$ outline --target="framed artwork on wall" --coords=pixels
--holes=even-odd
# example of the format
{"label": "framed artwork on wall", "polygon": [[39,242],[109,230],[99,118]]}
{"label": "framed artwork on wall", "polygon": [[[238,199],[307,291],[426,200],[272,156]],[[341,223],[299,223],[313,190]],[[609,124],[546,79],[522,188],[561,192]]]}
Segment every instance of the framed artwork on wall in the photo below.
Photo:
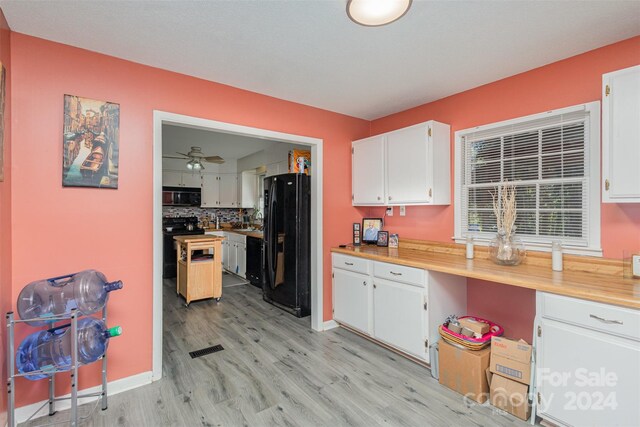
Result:
{"label": "framed artwork on wall", "polygon": [[118,189],[119,154],[119,118],[120,108],[119,104],[70,95],[64,95],[63,159],[63,168],[62,179],[64,187],[89,187]]}

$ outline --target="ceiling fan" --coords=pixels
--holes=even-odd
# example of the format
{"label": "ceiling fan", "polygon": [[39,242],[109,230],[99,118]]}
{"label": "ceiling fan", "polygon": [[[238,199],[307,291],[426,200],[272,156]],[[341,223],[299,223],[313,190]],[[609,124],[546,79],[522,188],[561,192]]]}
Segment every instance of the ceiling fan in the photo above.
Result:
{"label": "ceiling fan", "polygon": [[188,160],[187,165],[187,169],[191,169],[200,170],[205,168],[202,163],[203,161],[211,163],[221,164],[225,162],[223,158],[219,156],[207,156],[201,151],[201,147],[195,147],[194,145],[188,153],[184,153],[176,152],[182,157],[167,155],[163,155],[163,158],[168,158],[177,159]]}

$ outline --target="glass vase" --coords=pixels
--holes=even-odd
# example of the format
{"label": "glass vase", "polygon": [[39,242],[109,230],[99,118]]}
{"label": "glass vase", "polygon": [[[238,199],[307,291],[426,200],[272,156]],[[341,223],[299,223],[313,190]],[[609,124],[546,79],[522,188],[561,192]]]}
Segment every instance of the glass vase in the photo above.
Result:
{"label": "glass vase", "polygon": [[490,258],[495,264],[514,266],[520,264],[526,256],[526,251],[523,242],[513,234],[507,236],[503,230],[500,230],[495,238],[490,242],[489,253]]}

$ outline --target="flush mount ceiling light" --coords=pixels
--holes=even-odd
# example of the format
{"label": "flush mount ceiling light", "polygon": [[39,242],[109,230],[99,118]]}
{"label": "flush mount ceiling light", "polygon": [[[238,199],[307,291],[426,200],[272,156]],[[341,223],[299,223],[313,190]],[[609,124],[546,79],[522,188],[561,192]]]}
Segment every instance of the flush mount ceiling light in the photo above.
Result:
{"label": "flush mount ceiling light", "polygon": [[365,26],[382,26],[393,22],[401,18],[409,9],[413,0],[348,0],[346,9],[348,17],[358,24]]}

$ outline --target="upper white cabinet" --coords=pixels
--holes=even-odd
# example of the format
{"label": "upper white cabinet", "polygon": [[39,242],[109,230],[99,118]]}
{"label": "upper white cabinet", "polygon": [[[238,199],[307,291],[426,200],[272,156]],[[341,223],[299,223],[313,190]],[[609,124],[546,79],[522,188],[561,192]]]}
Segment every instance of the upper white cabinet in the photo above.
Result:
{"label": "upper white cabinet", "polygon": [[201,177],[200,173],[196,173],[184,172],[168,170],[163,170],[162,175],[162,185],[169,187],[184,187],[197,188],[201,187]]}
{"label": "upper white cabinet", "polygon": [[202,179],[201,207],[210,207],[227,208],[238,207],[237,178],[237,174],[203,174]]}
{"label": "upper white cabinet", "polygon": [[385,136],[376,136],[352,142],[352,201],[353,205],[384,205],[386,192],[385,187]]}
{"label": "upper white cabinet", "polygon": [[219,176],[216,174],[204,174],[202,178],[201,207],[219,207]]}
{"label": "upper white cabinet", "polygon": [[238,207],[237,194],[237,174],[219,174],[219,207]]}
{"label": "upper white cabinet", "polygon": [[434,121],[430,121],[373,137],[353,142],[352,177],[353,205],[450,205],[450,126]]}
{"label": "upper white cabinet", "polygon": [[603,176],[603,186],[602,195],[604,203],[640,203],[640,146],[640,66],[635,66],[603,75],[603,127],[602,131],[603,145],[603,162],[602,166]]}
{"label": "upper white cabinet", "polygon": [[238,196],[237,196],[239,207],[246,208],[253,208],[254,206],[258,206],[257,193],[257,176],[255,170],[248,170],[238,174]]}

